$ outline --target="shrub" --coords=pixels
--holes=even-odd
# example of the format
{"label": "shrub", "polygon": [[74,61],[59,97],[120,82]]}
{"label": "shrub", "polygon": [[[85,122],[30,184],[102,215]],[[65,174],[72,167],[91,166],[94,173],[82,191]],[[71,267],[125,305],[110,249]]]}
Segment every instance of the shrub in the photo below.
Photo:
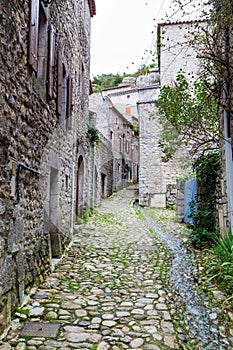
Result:
{"label": "shrub", "polygon": [[215,240],[215,245],[213,249],[213,254],[216,258],[211,264],[208,272],[211,276],[209,280],[213,279],[217,279],[217,280],[227,293],[232,293],[233,285],[233,234],[229,231],[225,236],[215,235],[214,242]]}

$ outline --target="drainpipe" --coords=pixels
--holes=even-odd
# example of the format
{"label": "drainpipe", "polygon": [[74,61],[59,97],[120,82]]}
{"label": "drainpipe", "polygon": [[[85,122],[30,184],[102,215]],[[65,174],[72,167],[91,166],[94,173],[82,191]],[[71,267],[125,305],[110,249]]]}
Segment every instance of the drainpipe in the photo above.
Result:
{"label": "drainpipe", "polygon": [[[232,181],[233,177],[233,169],[232,154],[232,150],[230,130],[230,115],[228,106],[229,104],[229,85],[227,79],[225,79],[224,84],[223,92],[224,108],[224,133],[225,145],[226,167],[226,180],[227,190],[228,206],[228,210],[229,228],[233,233],[233,185]],[[224,51],[224,57],[226,61],[226,73],[228,73],[229,55],[229,50],[228,52],[229,44],[229,30],[225,30]],[[229,73],[228,76],[229,78]]]}
{"label": "drainpipe", "polygon": [[[229,111],[226,109],[224,109],[224,132],[225,146],[226,166],[226,183],[227,189],[228,205],[228,209],[229,227],[231,231],[232,233],[233,231],[233,189],[232,182],[233,177],[232,150],[231,139],[229,136],[228,127],[230,115],[229,116]],[[225,102],[227,98],[226,93],[224,90],[224,100]]]}
{"label": "drainpipe", "polygon": [[122,188],[124,188],[124,180],[125,164],[124,152],[125,144],[125,134],[123,134],[122,137]]}
{"label": "drainpipe", "polygon": [[74,184],[75,180],[75,167],[74,156],[74,152],[73,150],[72,165],[72,185],[71,202],[71,217],[70,222],[71,220],[70,225],[70,233],[73,234],[74,217],[74,209],[75,193],[75,188]]}
{"label": "drainpipe", "polygon": [[92,178],[92,199],[91,206],[92,210],[94,210],[95,198],[95,165],[96,149],[96,142],[94,142],[93,147],[93,161]]}
{"label": "drainpipe", "polygon": [[[72,156],[72,160],[71,177],[71,207],[70,226],[70,234],[73,235],[74,227],[74,220],[75,202],[75,165],[77,141],[75,131],[75,121],[73,117],[72,120],[72,126],[71,124],[73,136]],[[73,113],[73,108],[76,106],[72,105],[72,111]]]}

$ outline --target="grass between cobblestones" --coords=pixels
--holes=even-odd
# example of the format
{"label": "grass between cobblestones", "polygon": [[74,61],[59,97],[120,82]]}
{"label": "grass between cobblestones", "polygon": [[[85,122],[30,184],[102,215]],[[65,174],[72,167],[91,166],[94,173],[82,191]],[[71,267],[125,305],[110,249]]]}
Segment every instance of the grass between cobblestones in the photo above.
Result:
{"label": "grass between cobblestones", "polygon": [[[132,278],[132,267],[129,261],[129,257],[135,252],[135,242],[124,244],[124,241],[119,243],[113,236],[115,231],[120,232],[124,224],[123,220],[111,213],[103,213],[98,211],[89,219],[97,232],[99,227],[103,233],[108,237],[112,237],[112,250],[106,251],[104,246],[99,246],[90,241],[87,253],[85,245],[80,245],[76,242],[73,244],[78,248],[72,253],[72,247],[69,256],[69,260],[58,265],[54,273],[60,284],[65,291],[75,292],[84,298],[90,296],[90,290],[96,288],[103,291],[107,297],[110,296],[114,299],[125,293],[129,287],[129,283],[136,283]],[[156,238],[156,234],[152,228],[148,228],[148,232],[154,235],[154,243],[157,248],[154,252],[153,258],[147,260],[151,268],[151,272],[157,279],[157,283],[162,285],[167,297],[167,305],[169,314],[172,316],[172,322],[176,333],[179,346],[179,349],[192,350],[198,349],[193,341],[187,333],[184,317],[184,305],[177,295],[176,291],[171,290],[170,277],[170,272],[172,260],[169,252],[163,244]],[[199,251],[195,251],[199,275],[199,289],[203,296],[203,300],[208,300],[213,308],[222,309],[219,314],[223,321],[227,319],[227,314],[230,304],[224,300],[216,300],[213,296],[213,292],[219,288],[212,281],[208,281],[206,274],[208,267],[210,256]],[[171,232],[175,235],[180,238],[187,244],[189,230],[186,225],[177,223],[176,218],[175,211],[167,209],[145,209],[152,219],[161,225],[163,232]],[[57,314],[62,304],[62,298],[56,297],[56,293],[51,290],[49,300],[41,301],[40,305],[48,309],[41,318],[46,320],[46,313],[49,309],[49,304],[59,304],[53,309]],[[25,320],[28,316],[30,309],[26,306],[17,310],[21,320]],[[77,315],[74,311],[69,311],[72,316],[71,322],[75,324],[86,319]],[[145,219],[142,213],[138,210],[132,208],[130,213],[134,213],[138,219],[143,220]],[[90,307],[94,315],[98,310],[98,306],[93,303]],[[161,350],[167,350],[166,344],[158,343]],[[97,350],[99,345],[93,344],[91,350]],[[123,349],[120,343],[116,344],[120,350]],[[97,270],[96,265],[102,266],[102,269]],[[25,341],[31,339],[31,337],[24,337]],[[58,319],[52,319],[52,322],[58,322]],[[230,331],[230,325],[227,330],[228,336]],[[71,270],[75,268],[77,270],[75,273]],[[138,265],[134,271],[136,275]],[[81,304],[78,310],[81,310]]]}

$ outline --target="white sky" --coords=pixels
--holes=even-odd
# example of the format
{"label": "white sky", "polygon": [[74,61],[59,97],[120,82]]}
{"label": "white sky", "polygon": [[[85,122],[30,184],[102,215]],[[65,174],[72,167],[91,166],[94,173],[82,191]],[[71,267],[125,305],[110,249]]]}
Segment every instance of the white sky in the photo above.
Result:
{"label": "white sky", "polygon": [[[168,17],[171,21],[177,19],[177,14],[174,8],[174,0],[95,0],[97,14],[91,19],[91,76],[112,73],[135,73],[142,64],[151,64],[151,55],[149,55],[149,51],[154,49],[157,37],[157,32],[156,25]],[[191,4],[199,1],[203,4],[203,0],[187,0],[183,2]],[[183,15],[179,13],[179,18]]]}
{"label": "white sky", "polygon": [[97,14],[91,19],[91,75],[115,73],[132,73],[136,72],[142,62],[142,57],[144,58],[143,63],[151,63],[146,60],[149,54],[144,51],[151,48],[152,43],[156,41],[156,30],[155,26],[165,14],[165,10],[168,10],[172,0],[95,0],[96,4],[96,10]]}

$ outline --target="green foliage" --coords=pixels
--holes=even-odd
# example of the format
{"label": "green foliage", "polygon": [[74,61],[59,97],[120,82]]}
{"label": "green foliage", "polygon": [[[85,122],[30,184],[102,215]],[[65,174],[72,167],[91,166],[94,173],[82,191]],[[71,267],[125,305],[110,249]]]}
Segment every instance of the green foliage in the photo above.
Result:
{"label": "green foliage", "polygon": [[139,135],[139,126],[138,122],[134,122],[133,125],[133,127],[134,135],[138,137]]}
{"label": "green foliage", "polygon": [[88,222],[88,220],[90,216],[90,210],[88,206],[86,206],[83,212],[83,219],[84,223]]}
{"label": "green foliage", "polygon": [[216,245],[214,249],[214,253],[221,261],[223,263],[231,261],[233,262],[233,234],[230,232],[228,232],[225,236],[217,235],[215,237],[215,241]]}
{"label": "green foliage", "polygon": [[219,234],[215,236],[215,246],[212,252],[215,258],[211,263],[209,268],[208,273],[211,277],[208,279],[210,280],[214,279],[218,281],[219,285],[228,293],[230,293],[232,299],[233,279],[233,234],[229,231],[224,237]]}
{"label": "green foliage", "polygon": [[140,209],[136,208],[135,207],[135,212],[137,217],[139,218],[137,219],[144,220],[145,220],[145,218],[143,214]]}
{"label": "green foliage", "polygon": [[144,65],[138,69],[139,70],[134,73],[130,74],[125,74],[124,72],[121,76],[119,73],[115,74],[109,73],[111,74],[106,74],[98,75],[94,76],[92,81],[93,87],[93,92],[100,92],[104,89],[114,87],[116,87],[120,85],[125,77],[137,77],[140,75],[148,75],[151,69],[155,67],[155,63],[153,63],[149,65]]}
{"label": "green foliage", "polygon": [[21,314],[28,315],[29,314],[29,310],[24,308],[19,307],[16,309],[16,313],[17,312]]}
{"label": "green foliage", "polygon": [[97,143],[98,143],[102,140],[100,138],[98,129],[92,126],[88,125],[88,129],[86,135],[88,139],[89,139],[92,144]]}
{"label": "green foliage", "polygon": [[203,156],[196,161],[195,166],[197,182],[198,188],[200,189],[200,193],[197,197],[197,211],[196,208],[196,202],[190,203],[191,212],[191,216],[193,219],[193,226],[192,230],[190,234],[190,239],[193,245],[196,246],[202,245],[204,243],[209,242],[213,242],[214,237],[212,233],[216,231],[216,179],[218,175],[220,168],[220,156],[219,152],[212,152],[205,156]]}
{"label": "green foliage", "polygon": [[94,76],[92,82],[94,88],[93,89],[94,92],[99,92],[106,88],[114,87],[117,86],[122,83],[124,76],[121,75],[117,73],[118,74],[105,74]]}
{"label": "green foliage", "polygon": [[218,123],[217,104],[216,100],[207,94],[207,85],[211,85],[209,81],[205,80],[196,81],[192,89],[181,70],[176,77],[176,83],[174,87],[168,86],[162,87],[160,95],[157,104],[159,110],[162,127],[161,136],[159,142],[159,146],[164,154],[163,159],[165,162],[170,160],[178,149],[183,145],[189,145],[191,156],[203,153],[218,146]]}
{"label": "green foliage", "polygon": [[98,221],[96,222],[100,222],[111,226],[122,226],[122,223],[116,219],[112,213],[108,213],[110,214],[96,214],[96,218],[94,218]]}
{"label": "green foliage", "polygon": [[98,345],[93,345],[91,349],[92,350],[97,350],[98,349]]}
{"label": "green foliage", "polygon": [[77,285],[73,284],[74,283],[69,283],[68,288],[69,291],[76,291],[78,289]]}

